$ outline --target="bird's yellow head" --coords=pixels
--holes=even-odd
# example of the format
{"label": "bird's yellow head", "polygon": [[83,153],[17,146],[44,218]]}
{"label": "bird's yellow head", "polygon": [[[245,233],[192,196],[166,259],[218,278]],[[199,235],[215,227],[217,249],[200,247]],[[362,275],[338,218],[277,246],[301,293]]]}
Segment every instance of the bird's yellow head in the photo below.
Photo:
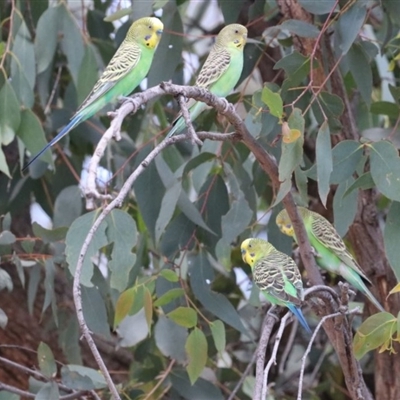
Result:
{"label": "bird's yellow head", "polygon": [[280,211],[276,218],[276,223],[279,228],[281,232],[289,236],[294,237],[294,231],[292,223],[286,210],[284,209]]}
{"label": "bird's yellow head", "polygon": [[242,50],[243,50],[247,40],[247,35],[248,33],[247,28],[242,25],[238,24],[230,24],[223,28],[219,33],[216,39],[216,44],[221,46],[228,47],[236,48]]}
{"label": "bird's yellow head", "polygon": [[132,24],[127,34],[126,39],[129,40],[133,40],[138,42],[150,49],[156,49],[161,39],[164,27],[163,23],[157,18],[153,17],[146,17],[137,20]]}
{"label": "bird's yellow head", "polygon": [[267,256],[273,248],[271,244],[265,240],[257,238],[248,238],[242,242],[241,247],[241,252],[243,261],[248,264],[252,269],[256,262],[260,257]]}

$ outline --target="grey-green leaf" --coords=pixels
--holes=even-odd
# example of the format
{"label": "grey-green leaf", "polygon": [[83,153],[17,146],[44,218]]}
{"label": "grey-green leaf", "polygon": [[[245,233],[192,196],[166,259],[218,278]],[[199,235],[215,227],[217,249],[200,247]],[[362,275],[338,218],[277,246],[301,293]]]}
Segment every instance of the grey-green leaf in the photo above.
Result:
{"label": "grey-green leaf", "polygon": [[400,259],[399,254],[400,232],[400,202],[394,201],[391,205],[388,213],[386,218],[386,222],[384,230],[384,243],[387,257],[392,268],[395,274],[398,281],[400,281]]}
{"label": "grey-green leaf", "polygon": [[318,190],[321,201],[324,206],[326,205],[327,197],[329,193],[330,189],[330,175],[333,169],[332,164],[332,160],[331,139],[329,127],[326,121],[319,129],[316,141],[316,156],[317,172]]}

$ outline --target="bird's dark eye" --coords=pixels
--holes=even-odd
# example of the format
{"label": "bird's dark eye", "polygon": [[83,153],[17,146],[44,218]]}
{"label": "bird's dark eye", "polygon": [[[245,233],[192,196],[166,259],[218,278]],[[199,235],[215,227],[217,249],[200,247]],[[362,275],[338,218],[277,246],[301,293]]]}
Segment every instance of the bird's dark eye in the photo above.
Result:
{"label": "bird's dark eye", "polygon": [[152,29],[152,26],[150,25],[147,27],[150,29]]}
{"label": "bird's dark eye", "polygon": [[247,246],[250,248],[253,246],[250,244]]}
{"label": "bird's dark eye", "polygon": [[235,32],[237,34],[240,32],[236,29]]}

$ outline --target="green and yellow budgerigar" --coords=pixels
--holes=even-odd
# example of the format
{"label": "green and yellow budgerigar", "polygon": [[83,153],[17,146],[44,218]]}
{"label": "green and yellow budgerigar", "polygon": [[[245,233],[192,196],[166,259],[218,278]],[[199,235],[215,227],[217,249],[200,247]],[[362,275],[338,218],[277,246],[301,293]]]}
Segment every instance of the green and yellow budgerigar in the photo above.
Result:
{"label": "green and yellow budgerigar", "polygon": [[[381,305],[366,286],[366,282],[371,284],[370,280],[366,277],[355,259],[347,249],[342,239],[330,222],[319,214],[303,207],[298,207],[299,214],[303,221],[307,235],[311,245],[315,251],[315,258],[318,265],[322,268],[330,272],[340,275],[354,287],[364,293],[373,304],[381,311],[385,311]],[[276,217],[276,223],[283,233],[296,239],[293,227],[290,219],[286,210],[282,210]]]}
{"label": "green and yellow budgerigar", "polygon": [[71,130],[79,124],[91,117],[99,111],[107,104],[116,100],[117,98],[129,95],[141,82],[147,74],[151,65],[155,51],[160,41],[163,30],[163,24],[158,18],[152,17],[145,17],[133,22],[127,33],[125,38],[90,93],[71,119],[67,126],[64,127],[38,154],[34,156],[24,168],[25,169],[39,157],[51,146],[55,144]]}
{"label": "green and yellow budgerigar", "polygon": [[[195,86],[205,88],[218,97],[226,97],[233,89],[239,80],[243,67],[243,50],[247,40],[247,28],[239,24],[230,24],[223,28],[217,36],[216,41],[199,73]],[[207,107],[205,103],[193,100],[190,100],[188,105],[191,121],[194,121]],[[173,123],[173,127],[168,134],[167,138],[183,131],[186,127],[184,120],[180,113]]]}
{"label": "green and yellow budgerigar", "polygon": [[300,272],[293,259],[278,250],[271,244],[263,239],[254,238],[250,238],[243,241],[241,245],[241,250],[243,261],[251,267],[254,281],[268,301],[272,304],[287,307],[296,316],[303,327],[311,334],[311,330],[301,311],[300,307],[303,300],[303,285]]}

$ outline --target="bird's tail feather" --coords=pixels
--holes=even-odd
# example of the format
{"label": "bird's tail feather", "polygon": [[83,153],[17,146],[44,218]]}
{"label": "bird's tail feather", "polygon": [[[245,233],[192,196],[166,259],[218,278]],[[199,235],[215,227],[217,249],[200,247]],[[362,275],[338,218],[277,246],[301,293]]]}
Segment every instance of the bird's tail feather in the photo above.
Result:
{"label": "bird's tail feather", "polygon": [[381,304],[379,302],[374,296],[368,288],[363,279],[357,272],[344,265],[341,265],[340,271],[343,278],[347,281],[353,286],[360,291],[374,304],[376,308],[383,312],[385,311]]}
{"label": "bird's tail feather", "polygon": [[385,310],[381,304],[379,302],[373,295],[369,289],[364,285],[363,291],[364,289],[365,294],[368,298],[375,306],[375,307],[380,310],[378,311],[385,312]]}
{"label": "bird's tail feather", "polygon": [[312,332],[309,326],[302,313],[301,309],[294,306],[295,305],[289,304],[291,305],[288,305],[289,310],[296,316],[301,324],[307,332],[311,334]]}
{"label": "bird's tail feather", "polygon": [[22,171],[26,170],[26,169],[48,149],[55,144],[65,136],[71,130],[78,124],[80,123],[83,117],[84,116],[77,114],[79,115],[74,116],[71,120],[46,146],[38,153],[23,167]]}

